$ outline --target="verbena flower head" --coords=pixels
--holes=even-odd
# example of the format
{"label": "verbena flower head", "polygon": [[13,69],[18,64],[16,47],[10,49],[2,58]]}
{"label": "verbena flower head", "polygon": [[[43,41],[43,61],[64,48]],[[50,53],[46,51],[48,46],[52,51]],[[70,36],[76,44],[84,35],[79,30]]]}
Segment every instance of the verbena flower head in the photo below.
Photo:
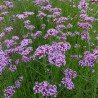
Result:
{"label": "verbena flower head", "polygon": [[90,51],[85,51],[84,54],[84,59],[79,61],[79,64],[84,67],[85,66],[95,67],[94,66],[94,65],[96,61],[97,57],[98,56],[94,54],[89,52]]}
{"label": "verbena flower head", "polygon": [[66,69],[64,72],[65,76],[72,79],[72,78],[76,78],[77,74],[77,72],[72,70],[73,69]]}
{"label": "verbena flower head", "polygon": [[49,84],[47,81],[44,81],[40,83],[36,82],[34,87],[33,88],[33,89],[36,95],[36,93],[42,93],[42,95],[46,97],[51,96],[52,96],[56,97],[57,95],[57,87],[54,85]]}
{"label": "verbena flower head", "polygon": [[63,85],[64,83],[64,85],[68,90],[72,90],[74,87],[74,83],[71,81],[73,80],[67,77],[64,77],[61,82]]}
{"label": "verbena flower head", "polygon": [[10,98],[14,95],[15,91],[15,86],[9,86],[4,90],[4,94],[5,98]]}
{"label": "verbena flower head", "polygon": [[87,32],[82,32],[81,37],[82,40],[89,41],[90,39],[89,33]]}
{"label": "verbena flower head", "polygon": [[35,4],[39,5],[44,4],[48,4],[49,2],[49,0],[34,0]]}

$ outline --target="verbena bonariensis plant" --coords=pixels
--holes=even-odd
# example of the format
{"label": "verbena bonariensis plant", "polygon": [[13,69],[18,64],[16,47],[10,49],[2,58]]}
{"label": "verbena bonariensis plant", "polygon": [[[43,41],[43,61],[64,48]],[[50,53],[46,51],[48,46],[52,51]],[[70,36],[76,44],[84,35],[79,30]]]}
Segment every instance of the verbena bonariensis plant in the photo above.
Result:
{"label": "verbena bonariensis plant", "polygon": [[97,78],[98,80],[98,65],[97,67],[98,59],[98,29],[97,24],[98,26],[98,8],[97,10],[98,5],[97,0],[89,0],[91,1],[82,0],[78,1],[74,0],[13,0],[15,1],[9,0],[2,0],[0,6],[0,64],[0,98],[23,98],[21,97],[28,98],[55,98],[53,97],[60,98],[98,98],[97,90],[98,86]]}

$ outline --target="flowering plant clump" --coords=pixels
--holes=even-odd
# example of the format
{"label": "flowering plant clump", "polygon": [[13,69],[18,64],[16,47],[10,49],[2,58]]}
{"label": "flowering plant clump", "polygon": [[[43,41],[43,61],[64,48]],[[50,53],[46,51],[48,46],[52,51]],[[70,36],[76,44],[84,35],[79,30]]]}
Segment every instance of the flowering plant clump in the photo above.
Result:
{"label": "flowering plant clump", "polygon": [[11,97],[20,98],[48,98],[52,97],[59,98],[81,98],[81,96],[84,98],[97,98],[98,96],[97,90],[98,86],[97,76],[98,74],[98,65],[97,67],[98,59],[98,7],[98,0],[40,0],[0,0],[0,89],[0,98],[13,98]]}

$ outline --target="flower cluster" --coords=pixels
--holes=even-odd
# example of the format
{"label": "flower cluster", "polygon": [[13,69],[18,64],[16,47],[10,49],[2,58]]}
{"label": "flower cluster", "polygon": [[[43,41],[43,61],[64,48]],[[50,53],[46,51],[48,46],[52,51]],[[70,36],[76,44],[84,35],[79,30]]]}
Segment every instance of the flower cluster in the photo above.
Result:
{"label": "flower cluster", "polygon": [[62,80],[61,83],[65,85],[65,88],[66,86],[68,90],[72,90],[74,88],[74,84],[72,80],[74,77],[75,79],[77,75],[76,71],[74,71],[71,69],[66,69],[64,72],[65,76]]}
{"label": "flower cluster", "polygon": [[84,54],[84,59],[79,61],[79,64],[84,67],[84,66],[88,66],[93,67],[96,61],[97,57],[95,54],[88,52],[90,51],[85,51]]}
{"label": "flower cluster", "polygon": [[24,19],[28,17],[29,16],[31,16],[35,14],[32,12],[23,12],[23,14],[17,14],[16,17],[20,19]]}
{"label": "flower cluster", "polygon": [[4,90],[4,94],[5,98],[11,98],[15,93],[16,88],[20,88],[21,83],[23,80],[23,76],[20,76],[18,80],[15,82],[15,86],[9,86]]}
{"label": "flower cluster", "polygon": [[13,27],[11,26],[7,27],[4,29],[4,32],[8,33],[12,31],[13,29]]}
{"label": "flower cluster", "polygon": [[89,0],[92,2],[98,2],[98,0]]}
{"label": "flower cluster", "polygon": [[89,41],[90,39],[89,33],[87,32],[82,32],[81,37],[82,40]]}
{"label": "flower cluster", "polygon": [[35,0],[35,2],[34,0],[35,4],[40,5],[41,4],[45,4],[49,3],[49,0]]}
{"label": "flower cluster", "polygon": [[11,48],[13,46],[17,44],[14,40],[10,39],[11,40],[5,40],[4,43],[7,48]]}
{"label": "flower cluster", "polygon": [[8,56],[7,56],[3,50],[0,50],[0,74],[2,74],[2,72],[5,68],[7,64],[8,65],[11,61]]}
{"label": "flower cluster", "polygon": [[65,17],[59,17],[61,18],[57,18],[53,19],[53,22],[56,23],[63,23],[67,21],[69,19]]}
{"label": "flower cluster", "polygon": [[0,17],[0,22],[4,20],[4,17]]}
{"label": "flower cluster", "polygon": [[9,98],[14,95],[15,91],[15,86],[9,86],[4,90],[4,94],[5,98]]}
{"label": "flower cluster", "polygon": [[37,93],[42,93],[42,95],[46,97],[51,96],[52,96],[56,97],[57,95],[57,87],[54,85],[49,84],[47,81],[44,81],[40,83],[36,82],[34,87],[33,88],[34,92]]}
{"label": "flower cluster", "polygon": [[65,76],[71,79],[76,78],[77,74],[75,70],[74,72],[72,69],[66,69],[64,72]]}
{"label": "flower cluster", "polygon": [[87,1],[85,0],[81,0],[78,6],[79,9],[86,8],[87,8],[89,4],[85,2]]}
{"label": "flower cluster", "polygon": [[5,1],[5,6],[8,8],[13,8],[14,4],[13,6],[13,2],[7,1]]}
{"label": "flower cluster", "polygon": [[10,65],[9,70],[13,72],[16,70],[17,70],[16,65]]}
{"label": "flower cluster", "polygon": [[69,50],[71,47],[71,45],[70,44],[66,42],[67,43],[62,42],[56,43],[54,41],[54,44],[53,42],[51,46],[47,45],[43,45],[38,47],[35,52],[34,55],[34,57],[38,57],[40,59],[47,55],[48,55],[48,60],[50,63],[55,65],[59,67],[66,64],[65,57],[65,51]]}
{"label": "flower cluster", "polygon": [[35,32],[37,33],[32,33],[31,36],[34,40],[35,39],[41,35],[43,33],[40,31]]}
{"label": "flower cluster", "polygon": [[26,46],[32,43],[32,40],[30,39],[23,39],[21,42],[21,46],[24,47],[22,46]]}
{"label": "flower cluster", "polygon": [[85,23],[78,23],[78,26],[83,29],[89,30],[91,27],[92,29],[92,25],[86,22],[87,23],[83,22]]}
{"label": "flower cluster", "polygon": [[61,82],[63,85],[64,83],[65,88],[66,86],[68,90],[72,90],[74,87],[74,83],[71,81],[73,80],[67,77],[64,77]]}
{"label": "flower cluster", "polygon": [[46,36],[45,34],[44,38],[48,38],[50,36],[56,36],[59,32],[55,29],[52,28],[48,30]]}

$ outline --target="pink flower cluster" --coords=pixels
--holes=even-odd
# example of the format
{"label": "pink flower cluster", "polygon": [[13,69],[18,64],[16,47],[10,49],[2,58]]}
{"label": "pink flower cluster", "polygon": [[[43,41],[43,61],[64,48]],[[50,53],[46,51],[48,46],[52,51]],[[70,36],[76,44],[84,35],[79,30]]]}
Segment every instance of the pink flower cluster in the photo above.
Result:
{"label": "pink flower cluster", "polygon": [[71,79],[76,78],[77,74],[75,70],[74,72],[72,69],[66,69],[64,72],[65,76]]}
{"label": "pink flower cluster", "polygon": [[59,32],[55,29],[52,28],[48,30],[44,37],[45,39],[49,37],[50,36],[56,36]]}
{"label": "pink flower cluster", "polygon": [[0,50],[0,75],[4,69],[5,69],[6,65],[10,64],[11,60],[10,58],[9,60],[9,56],[7,56],[3,50]]}
{"label": "pink flower cluster", "polygon": [[89,33],[87,32],[82,32],[81,37],[82,40],[89,41],[90,39]]}
{"label": "pink flower cluster", "polygon": [[31,36],[34,40],[35,39],[41,35],[42,35],[42,32],[40,31],[35,32],[37,33],[32,33]]}
{"label": "pink flower cluster", "polygon": [[94,22],[94,17],[88,17],[87,14],[81,14],[80,17],[81,18],[85,21],[88,22]]}
{"label": "pink flower cluster", "polygon": [[4,20],[4,17],[0,17],[0,22]]}
{"label": "pink flower cluster", "polygon": [[40,83],[36,82],[34,87],[33,88],[34,92],[37,93],[42,93],[42,95],[46,97],[51,96],[52,96],[56,97],[57,95],[57,87],[54,85],[49,84],[47,81],[44,81]]}
{"label": "pink flower cluster", "polygon": [[78,6],[79,9],[86,8],[87,8],[89,4],[85,2],[87,1],[85,0],[81,0]]}
{"label": "pink flower cluster", "polygon": [[8,8],[13,8],[13,6],[14,6],[12,2],[8,1],[5,1],[5,6]]}
{"label": "pink flower cluster", "polygon": [[92,2],[98,2],[98,0],[89,0]]}
{"label": "pink flower cluster", "polygon": [[11,48],[13,46],[17,44],[14,40],[10,39],[11,40],[5,40],[4,43],[7,48]]}
{"label": "pink flower cluster", "polygon": [[4,94],[5,98],[11,98],[15,93],[16,88],[20,88],[21,83],[23,80],[23,76],[19,77],[19,79],[15,82],[15,86],[9,86],[4,90]]}
{"label": "pink flower cluster", "polygon": [[65,85],[65,88],[66,86],[68,90],[72,90],[74,88],[74,84],[72,80],[74,77],[75,79],[77,75],[76,71],[74,71],[71,69],[66,69],[64,72],[65,76],[62,80],[61,83]]}
{"label": "pink flower cluster", "polygon": [[14,95],[15,91],[15,86],[8,86],[4,91],[5,95],[4,93],[5,98],[9,98]]}
{"label": "pink flower cluster", "polygon": [[61,82],[63,85],[64,83],[65,88],[66,86],[68,90],[72,90],[74,87],[74,83],[71,81],[73,80],[67,77],[64,77]]}
{"label": "pink flower cluster", "polygon": [[35,4],[40,5],[41,4],[45,4],[49,3],[49,0],[35,0],[35,2],[34,0]]}
{"label": "pink flower cluster", "polygon": [[38,57],[40,59],[47,55],[48,55],[48,61],[51,63],[49,64],[53,64],[59,67],[66,64],[65,57],[65,52],[71,48],[71,45],[70,44],[66,42],[67,43],[61,42],[57,43],[52,43],[52,45],[51,46],[47,45],[39,46],[36,50],[34,54],[34,57]]}
{"label": "pink flower cluster", "polygon": [[79,61],[79,64],[84,67],[85,66],[95,67],[94,66],[94,65],[96,61],[97,57],[94,53],[90,53],[89,51],[85,51],[84,54],[84,59]]}
{"label": "pink flower cluster", "polygon": [[78,26],[83,29],[90,30],[88,29],[92,28],[92,25],[88,23],[84,23],[86,22],[82,23],[78,23]]}
{"label": "pink flower cluster", "polygon": [[4,29],[4,32],[8,33],[12,31],[13,29],[13,27],[11,26],[7,27]]}
{"label": "pink flower cluster", "polygon": [[57,18],[53,19],[53,22],[56,23],[63,23],[67,21],[69,19],[65,17],[59,17],[61,18]]}
{"label": "pink flower cluster", "polygon": [[24,19],[28,17],[29,16],[31,16],[35,14],[32,12],[23,12],[23,14],[17,14],[16,17],[20,19]]}
{"label": "pink flower cluster", "polygon": [[21,44],[22,48],[24,46],[26,46],[32,43],[32,40],[30,39],[23,39],[20,44]]}

